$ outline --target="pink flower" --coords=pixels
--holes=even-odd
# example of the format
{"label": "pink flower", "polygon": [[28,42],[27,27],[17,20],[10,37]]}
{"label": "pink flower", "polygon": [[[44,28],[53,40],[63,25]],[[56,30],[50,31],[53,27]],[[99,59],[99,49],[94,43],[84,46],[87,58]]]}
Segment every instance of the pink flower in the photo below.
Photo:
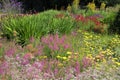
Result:
{"label": "pink flower", "polygon": [[30,40],[31,43],[34,42],[34,37],[31,37]]}
{"label": "pink flower", "polygon": [[75,67],[75,71],[77,75],[80,73],[80,65],[78,61],[77,60]]}
{"label": "pink flower", "polygon": [[38,48],[37,54],[35,55],[40,55],[44,52],[43,51],[44,46],[43,45],[39,45],[37,48]]}
{"label": "pink flower", "polygon": [[10,57],[14,55],[15,53],[15,49],[13,48],[8,49],[5,53],[6,55],[6,56]]}
{"label": "pink flower", "polygon": [[40,70],[42,70],[44,65],[44,62],[34,62],[33,65],[34,67]]}
{"label": "pink flower", "polygon": [[70,46],[67,44],[65,44],[64,47],[64,49],[69,49]]}
{"label": "pink flower", "polygon": [[3,75],[3,74],[7,73],[7,68],[8,70],[9,66],[8,62],[4,61],[4,63],[3,61],[1,65],[0,63],[0,74]]}
{"label": "pink flower", "polygon": [[92,65],[92,63],[90,59],[86,57],[85,56],[82,60],[83,67],[86,68]]}
{"label": "pink flower", "polygon": [[26,53],[23,57],[25,59],[32,59],[33,57],[34,56],[30,53]]}
{"label": "pink flower", "polygon": [[58,69],[55,69],[54,72],[55,75],[58,74]]}
{"label": "pink flower", "polygon": [[21,63],[22,65],[26,65],[29,64],[30,61],[27,59],[23,59]]}
{"label": "pink flower", "polygon": [[59,49],[58,45],[54,43],[53,48],[53,50],[59,50]]}

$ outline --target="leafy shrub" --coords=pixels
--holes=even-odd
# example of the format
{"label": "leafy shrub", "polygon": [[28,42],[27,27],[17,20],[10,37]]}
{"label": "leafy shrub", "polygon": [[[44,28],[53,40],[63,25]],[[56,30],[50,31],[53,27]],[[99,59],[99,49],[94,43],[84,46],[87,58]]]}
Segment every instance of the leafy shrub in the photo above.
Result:
{"label": "leafy shrub", "polygon": [[112,13],[108,12],[110,13],[104,13],[103,11],[103,16],[104,16],[103,20],[101,20],[102,23],[109,24],[113,22],[115,18],[116,14],[117,13],[110,12]]}
{"label": "leafy shrub", "polygon": [[[53,34],[57,33],[60,34],[69,33],[74,27],[74,22],[71,17],[70,18],[67,14],[67,16],[62,17],[59,15],[58,15],[60,12],[52,10],[48,10],[50,11],[46,11],[42,13],[35,15],[27,15],[22,17],[12,18],[10,17],[9,19],[5,19],[3,22],[2,26],[2,30],[5,36],[9,39],[13,39],[13,38],[17,39],[17,42],[21,44],[27,44],[30,38],[30,37],[39,38],[42,36],[51,33],[49,34]],[[64,15],[63,13],[62,15]]]}

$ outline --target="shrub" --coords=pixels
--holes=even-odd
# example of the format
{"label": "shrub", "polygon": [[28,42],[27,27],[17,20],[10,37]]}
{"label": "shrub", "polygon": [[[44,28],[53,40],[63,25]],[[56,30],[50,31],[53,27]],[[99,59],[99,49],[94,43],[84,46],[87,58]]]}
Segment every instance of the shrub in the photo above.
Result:
{"label": "shrub", "polygon": [[109,30],[110,33],[116,33],[120,34],[120,23],[119,25],[120,21],[120,8],[119,10],[116,17],[115,16],[115,21],[114,19],[113,23],[111,23]]}

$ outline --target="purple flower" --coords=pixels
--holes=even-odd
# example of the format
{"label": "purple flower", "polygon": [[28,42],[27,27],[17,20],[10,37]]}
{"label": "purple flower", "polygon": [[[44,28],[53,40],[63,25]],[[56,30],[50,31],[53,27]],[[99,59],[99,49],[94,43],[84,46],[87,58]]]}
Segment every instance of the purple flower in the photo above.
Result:
{"label": "purple flower", "polygon": [[44,49],[43,45],[40,45],[36,48],[38,48],[37,54],[35,55],[41,55],[43,52],[43,47]]}
{"label": "purple flower", "polygon": [[44,65],[44,63],[42,62],[34,62],[33,65],[34,67],[40,70],[42,70]]}
{"label": "purple flower", "polygon": [[0,75],[3,75],[4,73],[4,69],[0,67]]}
{"label": "purple flower", "polygon": [[84,68],[86,68],[92,65],[92,63],[90,59],[85,57],[83,57],[82,62]]}
{"label": "purple flower", "polygon": [[31,59],[32,58],[32,54],[31,53],[27,53],[22,57],[25,59]]}
{"label": "purple flower", "polygon": [[53,50],[59,50],[59,49],[58,45],[54,43],[53,48]]}
{"label": "purple flower", "polygon": [[21,63],[22,65],[26,65],[29,64],[29,60],[27,59],[23,59]]}
{"label": "purple flower", "polygon": [[17,61],[21,61],[21,59],[19,55],[16,55],[16,59]]}
{"label": "purple flower", "polygon": [[34,37],[31,37],[30,40],[31,43],[34,42]]}
{"label": "purple flower", "polygon": [[64,47],[64,49],[68,49],[70,46],[67,44],[65,44]]}
{"label": "purple flower", "polygon": [[55,75],[58,74],[58,69],[55,69],[54,72]]}
{"label": "purple flower", "polygon": [[1,63],[3,64],[0,65],[0,73],[1,75],[5,74],[7,70],[9,67],[9,66],[8,62],[5,61]]}
{"label": "purple flower", "polygon": [[75,67],[75,71],[77,75],[80,73],[80,65],[78,61],[77,60]]}
{"label": "purple flower", "polygon": [[14,55],[15,53],[15,49],[13,48],[8,49],[5,53],[6,55],[6,56],[10,57]]}
{"label": "purple flower", "polygon": [[47,37],[42,37],[41,40],[42,43],[48,44],[48,40]]}

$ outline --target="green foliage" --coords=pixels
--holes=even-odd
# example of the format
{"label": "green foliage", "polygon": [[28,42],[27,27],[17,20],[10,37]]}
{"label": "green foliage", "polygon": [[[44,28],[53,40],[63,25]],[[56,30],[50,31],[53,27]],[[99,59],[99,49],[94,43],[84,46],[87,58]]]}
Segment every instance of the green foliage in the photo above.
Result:
{"label": "green foliage", "polygon": [[108,12],[110,13],[106,12],[101,12],[101,13],[104,17],[102,21],[104,23],[109,24],[113,22],[115,18],[116,14],[117,13],[110,12],[112,13]]}
{"label": "green foliage", "polygon": [[59,14],[60,12],[52,10],[48,10],[50,11],[46,11],[42,13],[35,15],[30,15],[21,17],[13,18],[9,17],[11,18],[4,20],[2,26],[2,30],[5,36],[9,39],[16,39],[18,43],[23,44],[27,44],[29,41],[30,37],[39,38],[42,36],[51,33],[49,34],[53,34],[57,33],[60,34],[69,33],[74,27],[74,22],[71,17],[67,16],[64,16],[64,14],[62,14],[64,17],[59,16]]}
{"label": "green foliage", "polygon": [[120,34],[120,8],[119,10],[116,17],[115,18],[113,22],[114,23],[111,23],[109,30],[110,33],[116,33]]}
{"label": "green foliage", "polygon": [[78,26],[80,30],[90,31],[94,29],[95,23],[94,22],[89,20],[89,21],[85,23],[81,22],[77,22],[77,26]]}
{"label": "green foliage", "polygon": [[3,55],[4,52],[4,48],[0,48],[0,59],[4,54]]}

